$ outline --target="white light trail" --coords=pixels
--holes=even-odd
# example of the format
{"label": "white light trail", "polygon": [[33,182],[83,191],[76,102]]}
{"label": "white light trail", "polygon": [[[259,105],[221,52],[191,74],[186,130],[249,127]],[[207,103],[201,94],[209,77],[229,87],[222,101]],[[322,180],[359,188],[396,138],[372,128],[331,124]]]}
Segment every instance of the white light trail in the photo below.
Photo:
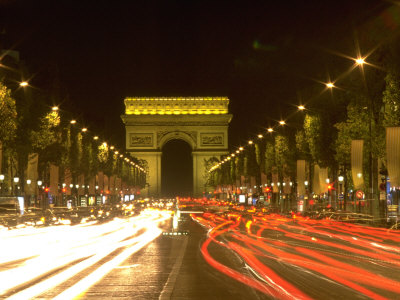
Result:
{"label": "white light trail", "polygon": [[[62,226],[42,228],[24,229],[16,230],[12,233],[0,234],[1,245],[6,245],[2,250],[2,255],[0,259],[0,263],[10,263],[22,258],[27,260],[14,267],[0,272],[0,295],[10,295],[9,299],[24,299],[33,298],[51,289],[86,269],[91,267],[117,249],[125,247],[127,248],[118,256],[100,267],[92,274],[85,278],[85,289],[90,288],[89,282],[95,282],[100,279],[125,259],[156,238],[162,232],[158,229],[157,225],[171,217],[169,213],[154,212],[143,215],[126,219],[117,219],[100,225]],[[50,277],[11,296],[11,292],[16,289],[57,269],[64,268],[64,270]],[[147,230],[143,234],[133,237],[138,231],[143,229]],[[82,293],[82,288],[79,284],[75,289],[70,288],[68,294],[79,288]],[[82,261],[69,267],[70,264],[82,259]]]}

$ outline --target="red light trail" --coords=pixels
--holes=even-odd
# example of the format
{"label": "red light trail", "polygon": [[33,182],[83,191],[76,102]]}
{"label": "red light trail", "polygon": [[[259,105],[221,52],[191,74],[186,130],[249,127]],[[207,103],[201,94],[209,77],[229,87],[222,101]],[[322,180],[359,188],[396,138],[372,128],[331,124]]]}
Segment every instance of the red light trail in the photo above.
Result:
{"label": "red light trail", "polygon": [[[400,232],[331,220],[314,220],[301,217],[289,218],[278,215],[254,213],[248,211],[242,215],[237,213],[214,214],[206,213],[201,216],[192,215],[193,219],[203,226],[210,229],[208,237],[201,247],[201,251],[206,261],[218,271],[236,280],[276,299],[310,299],[324,295],[328,297],[366,297],[376,299],[395,299],[400,293]],[[215,250],[219,248],[233,252],[247,267],[239,269],[218,260]]]}

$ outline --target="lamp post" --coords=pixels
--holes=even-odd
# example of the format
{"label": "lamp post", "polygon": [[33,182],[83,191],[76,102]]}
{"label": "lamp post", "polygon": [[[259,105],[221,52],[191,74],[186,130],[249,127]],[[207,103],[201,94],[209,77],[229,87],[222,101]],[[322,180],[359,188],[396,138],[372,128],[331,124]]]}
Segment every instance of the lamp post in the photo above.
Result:
{"label": "lamp post", "polygon": [[338,176],[339,188],[339,207],[342,211],[342,209],[346,210],[346,203],[342,187],[344,179],[344,176],[340,175]]}
{"label": "lamp post", "polygon": [[15,196],[18,196],[19,192],[18,194],[19,185],[18,187],[19,179],[19,177],[14,177],[13,179],[15,186],[15,190],[14,192]]}
{"label": "lamp post", "polygon": [[[366,194],[369,207],[369,213],[375,217],[377,210],[373,208],[376,204],[376,197],[374,189],[375,181],[374,175],[375,163],[372,152],[372,143],[373,139],[372,134],[372,123],[374,118],[373,101],[369,94],[368,89],[365,78],[363,75],[364,81],[365,89],[368,106],[369,120],[368,124],[369,144],[368,162],[369,168],[369,175],[368,190]],[[365,58],[360,55],[354,60],[355,65],[359,67],[361,72],[362,72],[364,76],[364,64],[366,64]]]}
{"label": "lamp post", "polygon": [[76,184],[75,186],[76,190],[75,188],[76,194],[76,202],[77,206],[80,206],[79,199],[79,184]]}
{"label": "lamp post", "polygon": [[37,183],[38,189],[38,193],[39,207],[41,207],[42,195],[41,190],[43,182],[40,180],[38,180]]}
{"label": "lamp post", "polygon": [[[68,208],[73,208],[71,207],[76,206],[76,203],[72,203],[73,200],[72,200],[67,200],[67,204],[66,204]],[[70,189],[70,195],[72,199],[73,199],[73,189],[74,185],[72,183],[69,185]]]}
{"label": "lamp post", "polygon": [[4,174],[0,174],[0,195],[4,194],[3,193],[3,186],[4,178],[5,178]]}
{"label": "lamp post", "polygon": [[27,197],[28,199],[26,200],[28,205],[30,206],[31,202],[31,181],[32,180],[28,179],[26,181],[28,188],[28,197]]}
{"label": "lamp post", "polygon": [[308,211],[309,207],[309,189],[308,184],[310,183],[306,180],[305,182],[304,180],[305,190],[305,195],[304,200],[305,207]]}

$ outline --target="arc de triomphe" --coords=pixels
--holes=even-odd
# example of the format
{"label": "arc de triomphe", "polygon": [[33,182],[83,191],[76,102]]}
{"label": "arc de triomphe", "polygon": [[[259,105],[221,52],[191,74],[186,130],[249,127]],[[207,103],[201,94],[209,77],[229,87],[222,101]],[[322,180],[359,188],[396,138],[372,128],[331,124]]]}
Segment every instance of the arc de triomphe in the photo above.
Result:
{"label": "arc de triomphe", "polygon": [[149,185],[149,195],[156,196],[161,195],[161,159],[163,146],[170,140],[179,139],[189,144],[192,150],[193,166],[193,192],[195,196],[200,196],[205,191],[206,171],[205,161],[228,153],[228,126],[232,116],[228,111],[229,98],[224,97],[129,97],[124,99],[125,107],[125,115],[121,116],[126,128],[126,150],[132,155],[147,162],[148,170],[147,181]]}

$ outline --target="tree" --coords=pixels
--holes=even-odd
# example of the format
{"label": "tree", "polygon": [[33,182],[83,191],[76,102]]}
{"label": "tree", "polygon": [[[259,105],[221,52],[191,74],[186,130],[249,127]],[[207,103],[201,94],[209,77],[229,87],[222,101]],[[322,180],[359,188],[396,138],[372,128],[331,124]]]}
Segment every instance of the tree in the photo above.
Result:
{"label": "tree", "polygon": [[6,174],[9,172],[4,172],[10,167],[7,163],[9,162],[8,157],[13,165],[16,158],[16,149],[14,141],[16,137],[17,123],[17,114],[15,100],[11,96],[11,92],[1,81],[0,83],[0,142],[2,149],[2,155],[0,158],[2,160],[0,163],[2,170],[0,170],[1,174]]}
{"label": "tree", "polygon": [[386,87],[383,93],[383,126],[400,126],[400,77],[398,73],[392,70],[385,76]]}
{"label": "tree", "polygon": [[43,180],[48,181],[47,175],[48,175],[47,169],[48,171],[49,162],[60,166],[62,157],[61,153],[63,152],[62,140],[62,136],[60,126],[60,117],[57,111],[51,111],[44,116],[40,119],[39,128],[37,131],[31,131],[31,140],[33,151],[39,154],[39,173]]}
{"label": "tree", "polygon": [[259,173],[259,167],[257,163],[256,153],[254,144],[252,144],[245,148],[245,164],[246,176],[257,176]]}
{"label": "tree", "polygon": [[308,146],[309,152],[312,159],[317,164],[321,163],[321,151],[322,145],[321,134],[322,136],[321,121],[319,115],[314,115],[306,114],[304,121],[304,128],[305,142]]}
{"label": "tree", "polygon": [[0,125],[1,123],[0,130],[0,141],[5,149],[11,147],[15,138],[17,126],[17,115],[15,101],[11,96],[11,91],[4,85],[0,81]]}
{"label": "tree", "polygon": [[273,167],[277,166],[276,165],[275,157],[275,151],[274,140],[268,139],[265,144],[265,148],[264,161],[265,166],[264,168],[267,175],[269,175],[272,173]]}

